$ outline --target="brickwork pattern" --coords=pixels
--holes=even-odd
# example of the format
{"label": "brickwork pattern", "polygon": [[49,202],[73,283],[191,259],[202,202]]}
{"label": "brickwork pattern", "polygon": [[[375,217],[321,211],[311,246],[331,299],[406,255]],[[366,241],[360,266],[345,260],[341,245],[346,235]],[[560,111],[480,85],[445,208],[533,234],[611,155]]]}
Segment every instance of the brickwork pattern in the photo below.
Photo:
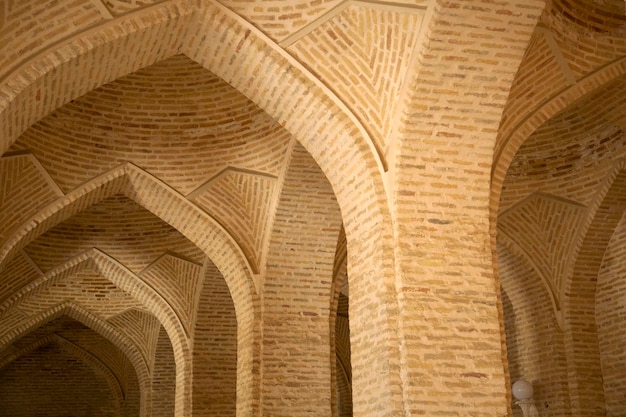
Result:
{"label": "brickwork pattern", "polygon": [[204,268],[204,281],[199,296],[199,307],[195,321],[193,350],[194,360],[193,414],[200,417],[223,416],[235,416],[237,411],[237,320],[231,296],[225,283],[218,269],[208,261]]}
{"label": "brickwork pattern", "polygon": [[382,154],[386,154],[390,145],[389,140],[399,95],[419,32],[423,10],[410,8],[387,10],[374,7],[361,6],[356,3],[287,48],[317,76],[334,89],[341,99],[349,105],[371,134],[377,150]]}
{"label": "brickwork pattern", "polygon": [[602,379],[600,356],[595,316],[595,298],[598,275],[601,270],[603,259],[611,238],[622,216],[619,208],[623,203],[625,174],[621,169],[613,176],[610,188],[605,191],[590,223],[574,267],[574,273],[569,286],[570,296],[565,313],[566,337],[571,338],[566,345],[568,352],[568,365],[575,376],[575,380],[569,382],[576,388],[571,390],[573,412],[591,415],[600,415],[604,413],[605,401]]}
{"label": "brickwork pattern", "polygon": [[[506,234],[512,226],[516,229],[513,241],[524,247],[525,255],[538,271],[545,270],[548,261],[553,273],[539,272],[548,288],[555,293],[555,314],[565,333],[572,413],[588,415],[602,414],[604,400],[599,350],[588,348],[598,344],[594,315],[595,305],[589,296],[596,293],[595,283],[609,239],[622,215],[614,209],[620,205],[624,135],[620,127],[620,120],[611,109],[605,113],[604,107],[608,102],[610,109],[621,107],[622,78],[608,79],[605,85],[590,92],[553,117],[534,132],[519,150],[510,168],[501,196],[501,220],[498,227]],[[527,222],[527,203],[538,199],[537,191],[547,198],[560,200],[561,209],[551,208],[540,216],[546,224],[538,230],[530,231],[534,222]],[[564,217],[563,204],[570,205],[571,214]],[[532,244],[523,236],[534,236],[535,240]],[[524,216],[516,221],[511,223],[511,216]],[[546,245],[550,240],[555,246],[550,250]],[[534,252],[543,245],[544,250]]]}
{"label": "brickwork pattern", "polygon": [[[603,369],[621,359],[612,346],[618,336],[609,323],[621,304],[608,287],[622,264],[603,254],[619,255],[624,176],[624,6],[621,0],[538,1],[321,1],[175,0],[153,1],[84,0],[52,2],[0,1],[0,376],[47,357],[57,367],[82,361],[70,378],[87,378],[100,371],[105,411],[114,415],[359,416],[373,417],[426,414],[499,416],[513,413],[508,386],[511,378],[531,377],[548,415],[598,416],[621,405],[605,380],[620,386],[619,376]],[[79,339],[47,333],[61,321],[82,335]]]}
{"label": "brickwork pattern", "polygon": [[624,341],[624,333],[621,327],[622,322],[621,318],[626,307],[623,277],[624,269],[624,234],[625,230],[623,218],[621,219],[607,247],[607,251],[603,259],[601,270],[598,276],[598,284],[596,299],[596,320],[598,331],[598,340],[600,351],[604,392],[606,404],[606,416],[619,416],[626,405],[620,387],[624,386],[624,352],[620,347]]}
{"label": "brickwork pattern", "polygon": [[[104,377],[88,367],[73,355],[66,352],[51,343],[30,354],[24,356],[4,369],[0,385],[2,389],[0,411],[5,415],[20,416],[45,415],[54,416],[77,415],[88,415],[92,413],[108,417],[115,417],[119,415],[115,405],[115,400]],[[63,377],[63,384],[59,384],[59,376]]]}
{"label": "brickwork pattern", "polygon": [[154,370],[154,375],[152,379],[152,390],[153,406],[152,415],[156,417],[174,417],[176,409],[175,393],[176,387],[176,368],[174,360],[174,352],[168,336],[165,330],[161,327],[156,346],[154,361],[155,365]]}
{"label": "brickwork pattern", "polygon": [[[604,333],[600,329],[611,308],[620,308],[604,299],[596,282],[611,279],[603,260],[610,249],[611,238],[619,229],[622,199],[624,134],[621,114],[624,66],[623,4],[610,1],[597,8],[584,1],[573,3],[554,1],[547,4],[512,87],[498,136],[492,175],[492,217],[497,209],[503,222],[498,221],[498,229],[505,233],[515,228],[516,238],[501,240],[512,250],[525,248],[517,253],[534,271],[546,291],[556,291],[553,315],[563,336],[563,350],[567,376],[555,372],[551,377],[543,376],[535,382],[542,385],[547,380],[560,386],[567,384],[567,396],[562,396],[562,412],[585,416],[604,415],[609,411],[609,401],[603,386],[603,372],[609,372],[601,363],[619,357],[610,348],[610,332]],[[542,358],[542,353],[529,354],[524,350],[531,340],[538,340],[536,327],[545,327],[546,319],[538,315],[529,319],[533,329],[512,328],[515,338],[507,341],[511,375],[517,365],[522,373],[553,365],[554,359]],[[549,209],[540,216],[545,225],[541,232],[531,230],[533,222],[526,222],[527,203],[541,195],[578,208],[578,214],[562,217],[563,209]],[[527,267],[511,265],[500,269],[503,289],[511,300],[510,314],[518,313],[520,304],[513,300],[517,281]],[[541,302],[528,294],[522,304],[527,309],[541,308]],[[551,258],[551,268],[559,271],[557,275],[541,273],[542,264]],[[554,243],[553,249],[532,253],[549,241]],[[530,246],[526,236],[538,236],[538,241]],[[510,353],[518,354],[522,361],[515,365]],[[512,216],[523,216],[514,222],[510,222]],[[612,269],[616,267],[616,262],[609,261]],[[539,71],[534,63],[543,63]]]}
{"label": "brickwork pattern", "polygon": [[[286,404],[297,415],[323,416],[331,414],[330,403],[331,363],[329,318],[334,255],[341,224],[339,209],[329,185],[315,162],[301,146],[297,146],[289,164],[277,212],[268,258],[268,266],[263,289],[264,332],[263,345],[263,372],[264,376],[263,397],[263,415],[280,415]],[[316,230],[325,230],[323,235],[315,234]],[[291,344],[282,343],[287,338],[291,340]]]}
{"label": "brickwork pattern", "polygon": [[[538,3],[496,5],[485,2],[452,2],[441,4],[429,23],[430,29],[419,57],[419,69],[413,79],[401,126],[402,144],[395,162],[397,190],[394,199],[397,215],[397,273],[400,296],[401,326],[405,329],[402,358],[406,408],[414,415],[444,413],[461,416],[460,408],[467,407],[477,414],[495,416],[507,414],[508,405],[501,400],[506,394],[504,369],[497,363],[503,358],[502,344],[493,336],[501,333],[498,311],[498,295],[495,291],[492,259],[482,251],[489,243],[489,223],[484,211],[488,206],[492,152],[508,90],[530,38],[542,5]],[[473,386],[459,401],[458,390],[464,390]],[[466,13],[471,8],[472,20]]]}
{"label": "brickwork pattern", "polygon": [[[533,384],[535,391],[534,400],[542,416],[571,416],[570,401],[568,390],[567,361],[565,351],[565,339],[553,311],[553,303],[547,287],[531,265],[523,255],[518,255],[504,244],[499,244],[498,252],[499,268],[502,280],[504,310],[508,361],[511,382],[524,378]],[[515,405],[513,409],[515,417],[522,417],[521,409]]]}
{"label": "brickwork pattern", "polygon": [[33,0],[21,1],[7,0],[2,3],[5,24],[0,29],[0,80],[4,79],[17,67],[28,59],[71,34],[76,32],[80,32],[103,22],[104,18],[91,0],[83,0],[71,2],[58,2],[51,4]]}
{"label": "brickwork pattern", "polygon": [[19,224],[25,221],[43,207],[52,202],[63,193],[51,182],[49,176],[38,161],[30,154],[18,154],[13,156],[6,156],[0,159],[0,180],[3,198],[0,204],[0,220],[4,226],[0,234],[0,241],[7,239]]}
{"label": "brickwork pattern", "polygon": [[[10,353],[4,356],[2,361],[5,365],[20,361],[27,355],[37,355],[35,363],[48,362],[42,369],[47,370],[50,366],[59,368],[51,373],[57,379],[55,388],[50,387],[53,392],[64,386],[63,379],[66,371],[72,372],[71,365],[67,370],[63,361],[56,361],[39,350],[51,345],[74,357],[73,362],[78,362],[90,368],[86,376],[97,374],[95,381],[106,381],[106,389],[99,388],[100,396],[110,397],[112,401],[108,406],[112,415],[136,415],[139,410],[139,388],[136,374],[127,372],[133,366],[126,360],[126,356],[107,339],[84,325],[66,317],[60,317],[47,323],[13,343]],[[2,405],[14,404],[19,401],[24,401],[26,396],[32,396],[36,391],[27,390],[21,395],[15,395],[16,399],[3,397]],[[71,406],[72,399],[64,394],[58,397],[60,405],[49,404],[50,410]],[[7,396],[14,392],[15,386],[10,386],[10,376],[8,380],[1,379],[7,387]],[[31,401],[38,408],[45,402],[54,401],[54,397],[45,397],[42,401]],[[28,413],[31,408],[25,407],[24,412]],[[75,411],[82,415],[85,411]],[[42,410],[32,411],[41,414]],[[52,379],[45,384],[53,383]],[[51,378],[43,376],[45,380]]]}
{"label": "brickwork pattern", "polygon": [[[611,21],[623,21],[623,16],[614,12],[622,6],[614,1],[606,2],[605,9],[584,6],[582,2],[573,6],[577,10],[575,15],[560,1],[548,2],[540,23],[535,31],[534,40],[527,49],[525,59],[512,85],[509,99],[496,145],[496,164],[494,168],[495,192],[501,192],[499,184],[516,151],[534,130],[578,99],[602,87],[623,74],[624,38],[612,29]],[[601,26],[608,24],[601,30],[593,30],[591,26]],[[554,67],[554,71],[545,71],[550,66]],[[599,17],[596,13],[604,15]]]}

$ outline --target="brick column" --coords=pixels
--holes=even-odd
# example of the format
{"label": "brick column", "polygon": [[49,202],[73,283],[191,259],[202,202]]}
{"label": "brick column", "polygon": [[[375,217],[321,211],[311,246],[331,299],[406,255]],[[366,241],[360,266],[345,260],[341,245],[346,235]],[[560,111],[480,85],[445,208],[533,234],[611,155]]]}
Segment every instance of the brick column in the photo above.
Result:
{"label": "brick column", "polygon": [[489,218],[490,172],[496,135],[509,89],[541,9],[540,2],[522,5],[483,1],[459,1],[444,3],[434,11],[424,43],[400,129],[400,150],[393,165],[396,230],[396,252],[402,346],[401,359],[405,411],[406,415],[487,416],[507,415],[508,404],[498,286],[494,275]]}
{"label": "brick column", "polygon": [[154,370],[152,380],[152,416],[157,417],[170,417],[175,415],[176,368],[174,358],[174,353],[168,335],[162,327],[159,334],[155,351],[154,366]]}
{"label": "brick column", "polygon": [[331,284],[335,251],[341,225],[340,214],[333,192],[318,166],[302,147],[296,146],[284,184],[271,240],[263,292],[262,397],[262,415],[277,417],[331,416],[331,378],[330,321]]}
{"label": "brick column", "polygon": [[237,320],[232,298],[223,277],[212,263],[208,263],[204,277],[204,281],[199,301],[199,307],[194,325],[193,368],[193,417],[235,417],[237,407],[236,401],[237,379]]}

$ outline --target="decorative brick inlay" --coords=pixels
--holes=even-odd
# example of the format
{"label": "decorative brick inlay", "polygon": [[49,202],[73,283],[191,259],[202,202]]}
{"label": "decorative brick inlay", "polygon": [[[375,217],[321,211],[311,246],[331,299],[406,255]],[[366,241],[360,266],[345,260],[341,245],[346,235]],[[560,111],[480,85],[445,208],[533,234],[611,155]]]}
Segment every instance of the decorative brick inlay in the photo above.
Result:
{"label": "decorative brick inlay", "polygon": [[548,286],[549,292],[558,314],[561,307],[561,290],[563,283],[571,272],[570,267],[571,254],[579,246],[579,237],[587,212],[587,207],[576,202],[557,198],[555,196],[538,193],[534,193],[499,216],[498,229],[505,237],[515,242],[535,267],[537,273]]}
{"label": "decorative brick inlay", "polygon": [[310,68],[312,72],[334,90],[363,123],[371,134],[379,153],[384,156],[389,148],[391,128],[397,109],[399,92],[404,80],[419,33],[423,10],[410,8],[400,9],[387,9],[363,2],[353,2],[348,8],[287,48],[298,59]]}

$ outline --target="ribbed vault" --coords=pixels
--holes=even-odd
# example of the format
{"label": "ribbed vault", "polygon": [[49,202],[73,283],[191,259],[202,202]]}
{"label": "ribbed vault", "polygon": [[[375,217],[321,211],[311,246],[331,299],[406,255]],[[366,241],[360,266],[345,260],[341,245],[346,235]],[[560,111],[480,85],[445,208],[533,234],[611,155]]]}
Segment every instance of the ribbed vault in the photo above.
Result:
{"label": "ribbed vault", "polygon": [[[563,403],[571,407],[571,415],[602,416],[605,402],[598,337],[596,294],[596,283],[608,259],[605,258],[612,237],[619,227],[623,214],[624,161],[626,142],[624,118],[625,67],[623,48],[615,44],[623,38],[626,20],[623,1],[579,1],[569,2],[556,0],[548,4],[526,52],[526,59],[516,76],[500,129],[492,172],[493,187],[492,214],[497,220],[498,252],[504,297],[513,304],[513,308],[505,308],[507,331],[510,361],[518,363],[517,376],[546,382],[556,375],[568,375],[568,386],[556,384],[545,388],[546,404]],[[544,357],[545,348],[535,352],[535,346],[543,345],[542,333],[554,332],[553,323],[558,323],[558,336],[551,339],[552,358]],[[538,297],[552,297],[553,308],[549,319],[539,312],[543,307]],[[526,329],[522,315],[535,315]],[[602,45],[603,52],[588,49],[591,44]],[[534,72],[531,67],[543,69]],[[532,332],[534,340],[527,338]]]}
{"label": "ribbed vault", "polygon": [[[6,310],[6,323],[37,313],[43,299],[49,309],[69,298],[126,332],[152,370],[154,357],[155,323],[150,314],[163,323],[172,341],[177,367],[176,413],[190,414],[188,345],[200,300],[205,268],[213,261],[228,285],[232,299],[237,318],[238,409],[247,414],[258,397],[255,366],[256,299],[282,183],[297,138],[328,173],[338,171],[333,185],[345,212],[362,216],[360,199],[375,209],[367,214],[367,219],[383,215],[380,151],[386,138],[379,135],[373,144],[366,129],[345,103],[357,104],[359,97],[338,97],[303,66],[256,30],[252,26],[218,3],[159,2],[152,5],[99,1],[83,3],[82,39],[71,34],[51,36],[19,59],[11,58],[14,66],[3,74],[2,107],[3,126],[2,145],[3,199],[1,217],[6,223],[0,244],[3,299],[14,308]],[[350,9],[355,19],[388,15],[393,20],[419,19],[420,9],[383,6],[379,11],[357,1]],[[393,88],[398,91],[405,68],[387,59],[382,70],[369,75],[372,87],[369,102],[384,94],[387,102],[394,102],[382,83],[383,73],[394,67]],[[243,42],[251,57],[264,57],[253,71],[262,74],[281,72],[287,77],[281,82],[288,94],[264,90],[269,78],[245,78],[252,70],[239,53]],[[316,27],[326,10],[340,22],[350,15],[330,4],[324,8],[311,7],[309,23],[294,20],[293,28]],[[394,35],[381,20],[380,31],[390,38],[368,50],[355,49],[355,57],[386,48]],[[367,252],[355,249],[355,256],[374,258],[374,269],[383,267],[381,248],[371,247]],[[349,222],[348,234],[375,236],[377,241],[389,231],[356,229],[357,220]],[[95,299],[87,302],[66,290],[67,285],[93,289]],[[342,165],[341,159],[355,160],[371,173],[365,176]],[[16,117],[30,97],[40,106],[26,118]],[[96,293],[119,287],[114,310],[106,307],[113,301]],[[72,62],[92,62],[91,74],[77,73]],[[44,13],[34,13],[33,28],[42,30],[47,21]],[[4,17],[17,18],[29,11],[9,5]],[[88,264],[92,275],[75,282],[72,277]],[[340,185],[352,183],[358,174],[359,184],[356,190]],[[309,30],[301,32],[292,41],[307,38]],[[277,97],[295,101],[277,104]],[[377,227],[385,228],[384,221],[373,221]],[[302,113],[284,113],[285,107]],[[407,52],[412,42],[406,34]]]}
{"label": "ribbed vault", "polygon": [[[258,416],[283,410],[287,401],[304,414],[328,396],[334,413],[351,414],[353,396],[358,415],[395,415],[425,412],[412,369],[398,371],[412,361],[420,343],[411,336],[422,284],[413,281],[412,261],[424,253],[396,262],[396,255],[422,237],[402,225],[414,221],[415,190],[391,191],[412,182],[415,154],[439,145],[439,132],[455,148],[457,133],[442,132],[430,122],[448,124],[461,130],[478,125],[467,144],[476,166],[464,167],[447,179],[456,181],[466,173],[476,179],[477,200],[485,201],[487,164],[501,109],[541,1],[488,4],[477,7],[434,1],[380,1],[80,0],[42,5],[38,0],[0,4],[0,212],[0,324],[9,330],[0,341],[36,333],[43,322],[67,311],[89,318],[132,362],[139,379],[142,415],[171,414]],[[489,344],[490,361],[468,360],[463,375],[490,375],[480,381],[503,396],[498,358],[499,341]],[[616,5],[609,4],[585,14],[578,6],[568,21],[581,27],[607,13],[607,34],[619,31]],[[557,237],[550,235],[544,246],[554,257],[536,264],[545,276],[557,271],[554,288],[566,279]],[[468,260],[473,274],[487,281],[481,302],[492,303],[490,274]],[[540,213],[514,199],[512,215],[540,215],[560,204],[548,204]],[[479,235],[487,229],[464,213],[462,234]],[[474,47],[488,50],[476,66],[456,59],[456,52],[475,54]],[[506,168],[523,140],[501,140]],[[454,107],[463,117],[423,120],[422,115],[431,111],[446,113]],[[445,69],[442,83],[430,79],[443,65],[472,74],[466,79]],[[456,150],[445,148],[439,158],[424,157],[425,164],[436,168]],[[570,196],[568,216],[575,219],[583,203]],[[298,345],[286,354],[279,346],[286,334]],[[427,215],[427,229],[446,221]],[[93,353],[99,360],[116,351],[108,348]],[[468,16],[494,25],[466,24]],[[445,52],[436,46],[439,35],[445,37]],[[576,68],[562,77],[569,80],[583,70]],[[519,17],[520,27],[501,37]],[[549,203],[565,201],[545,192]],[[476,294],[462,283],[469,301]],[[487,331],[492,332],[497,320],[493,314]],[[479,39],[465,48],[467,36]],[[476,211],[474,200],[461,203]],[[457,209],[442,201],[443,211]],[[551,11],[567,6],[555,1]],[[447,97],[431,102],[427,95]],[[537,218],[535,229],[547,227]]]}

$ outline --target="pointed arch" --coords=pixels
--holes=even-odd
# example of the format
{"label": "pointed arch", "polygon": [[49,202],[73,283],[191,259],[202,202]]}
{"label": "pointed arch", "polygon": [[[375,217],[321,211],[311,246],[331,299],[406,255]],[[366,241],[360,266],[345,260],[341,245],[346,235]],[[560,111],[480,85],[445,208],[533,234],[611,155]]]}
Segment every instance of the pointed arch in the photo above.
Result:
{"label": "pointed arch", "polygon": [[[111,196],[121,193],[146,209],[176,229],[207,254],[216,265],[224,277],[232,295],[238,322],[238,367],[242,368],[238,376],[239,382],[259,378],[253,371],[255,354],[253,343],[258,319],[255,284],[245,257],[233,239],[222,227],[203,211],[164,183],[132,164],[126,163],[84,184],[43,209],[9,238],[0,250],[0,262],[5,263],[17,251],[67,218]],[[175,351],[182,354],[184,359],[177,361],[177,366],[182,366],[179,378],[187,384],[185,389],[177,390],[177,402],[183,401],[187,410],[191,408],[191,396],[184,397],[183,391],[191,389],[192,378],[182,376],[191,372],[191,357],[188,344],[188,337],[178,324],[182,325],[171,308],[163,298],[157,295],[154,289],[140,291],[132,282],[144,282],[137,278],[132,280],[133,273],[101,252],[94,250],[83,255],[95,261],[103,274],[128,292],[148,305],[156,301],[160,308],[159,313],[154,312],[163,324],[170,322],[169,332],[178,329],[174,334],[170,333]],[[252,385],[241,383],[237,388],[250,390]],[[68,268],[71,263],[65,263],[60,269]],[[253,394],[240,392],[244,398]],[[111,277],[119,277],[116,283]]]}
{"label": "pointed arch", "polygon": [[134,345],[132,341],[110,324],[84,308],[70,301],[65,301],[29,317],[25,317],[7,332],[0,336],[0,349],[3,349],[26,335],[62,316],[66,316],[88,327],[112,343],[124,353],[132,365],[137,375],[140,387],[140,415],[145,416],[150,407],[151,400],[150,395],[150,378],[151,373],[147,360]]}
{"label": "pointed arch", "polygon": [[563,311],[567,340],[567,347],[570,389],[572,399],[573,413],[581,415],[597,415],[605,409],[604,386],[601,370],[600,350],[596,322],[596,303],[597,281],[611,239],[623,216],[622,208],[626,202],[626,177],[625,162],[622,160],[615,164],[598,193],[590,210],[581,234],[581,241],[572,263],[571,274],[563,289],[564,298]]}
{"label": "pointed arch", "polygon": [[7,365],[23,356],[35,351],[41,347],[51,344],[56,344],[65,351],[78,359],[103,376],[107,383],[115,401],[116,410],[120,410],[125,399],[126,395],[125,389],[113,370],[105,363],[87,350],[80,346],[56,334],[50,334],[35,341],[24,347],[12,353],[9,357],[5,357],[0,363],[0,368]]}
{"label": "pointed arch", "polygon": [[[355,415],[371,413],[375,409],[382,414],[400,413],[401,381],[399,372],[389,372],[399,360],[399,338],[397,324],[398,306],[394,268],[393,240],[390,211],[383,179],[384,169],[370,138],[351,112],[323,85],[295,60],[262,34],[231,12],[212,6],[200,9],[194,34],[183,45],[183,53],[226,81],[250,99],[287,129],[312,156],[330,183],[339,205],[346,232],[349,258],[348,265],[352,304],[352,320],[355,337],[353,364],[369,371],[357,375],[354,380]],[[362,341],[380,340],[380,349],[374,352]],[[365,394],[374,385],[379,393],[375,400]],[[374,324],[371,317],[378,317]]]}
{"label": "pointed arch", "polygon": [[[589,289],[573,288],[581,282],[592,280],[588,275],[590,270],[599,267],[597,256],[589,253],[598,242],[606,237],[598,236],[593,230],[599,208],[613,180],[607,179],[598,192],[580,225],[580,230],[570,252],[572,261],[566,267],[561,287],[557,289],[561,304],[561,315],[559,319],[565,332],[565,342],[572,409],[572,413],[585,415],[598,404],[603,403],[602,385],[597,376],[588,374],[590,369],[599,369],[598,348],[587,350],[586,346],[597,346],[597,337],[589,332],[589,320],[594,318],[589,315]],[[510,166],[519,150],[535,131],[574,104],[583,100],[626,74],[626,58],[620,58],[583,77],[576,83],[543,100],[539,106],[529,109],[527,114],[520,116],[504,114],[502,120],[509,118],[520,121],[515,125],[505,129],[501,124],[495,148],[491,174],[490,209],[490,230],[492,251],[497,274],[497,240],[500,202],[503,186]],[[578,312],[572,313],[572,306],[576,306]],[[608,176],[616,176],[615,171]]]}
{"label": "pointed arch", "polygon": [[9,306],[18,302],[30,294],[37,291],[50,281],[56,278],[71,274],[88,267],[88,263],[93,265],[103,277],[139,301],[158,318],[167,330],[173,345],[184,352],[189,350],[187,339],[191,338],[186,332],[181,319],[168,302],[160,293],[116,260],[97,249],[91,249],[67,261],[61,265],[49,271],[41,277],[33,281],[17,291],[0,305],[0,311],[7,310]]}
{"label": "pointed arch", "polygon": [[[340,207],[345,227],[350,257],[348,265],[352,291],[354,332],[362,342],[370,335],[383,344],[376,352],[357,342],[352,363],[371,370],[355,378],[355,407],[388,409],[388,414],[400,411],[398,400],[401,383],[399,372],[389,372],[399,360],[397,318],[398,313],[391,218],[383,177],[384,169],[371,140],[358,120],[334,94],[299,63],[257,29],[217,2],[209,0],[199,2],[182,0],[170,2],[115,20],[44,52],[12,74],[0,91],[0,152],[4,152],[24,130],[47,114],[100,85],[181,52],[231,84],[286,128],[311,154],[329,180]],[[239,326],[241,370],[254,376],[238,383],[238,411],[255,414],[260,392],[255,339],[259,337],[258,303],[248,281],[250,274],[241,267],[239,256],[228,258],[233,249],[226,246],[222,254],[199,231],[161,213],[160,217],[177,228],[208,253],[228,281],[234,300],[239,293],[246,301],[236,305]],[[370,386],[377,386],[381,394],[376,400],[377,406],[364,394]],[[150,198],[134,200],[149,209]],[[227,259],[239,259],[236,263],[223,263]],[[372,327],[371,316],[378,318]],[[168,193],[157,187],[163,195]]]}
{"label": "pointed arch", "polygon": [[[75,214],[107,198],[117,194],[123,194],[180,232],[209,256],[224,275],[231,290],[236,307],[249,302],[256,291],[250,269],[242,252],[232,237],[216,222],[208,215],[181,195],[150,174],[130,163],[126,163],[84,184],[43,209],[34,216],[10,237],[0,249],[0,262],[4,264],[19,250],[24,248],[27,244]],[[193,219],[193,223],[186,220]]]}
{"label": "pointed arch", "polygon": [[491,175],[492,182],[491,191],[491,214],[492,220],[496,219],[503,185],[508,169],[518,151],[523,144],[532,134],[536,130],[545,123],[572,104],[597,90],[607,84],[626,74],[626,57],[617,60],[582,78],[575,84],[565,89],[558,94],[549,98],[538,107],[534,109],[516,126],[508,132],[501,132],[497,138]]}

